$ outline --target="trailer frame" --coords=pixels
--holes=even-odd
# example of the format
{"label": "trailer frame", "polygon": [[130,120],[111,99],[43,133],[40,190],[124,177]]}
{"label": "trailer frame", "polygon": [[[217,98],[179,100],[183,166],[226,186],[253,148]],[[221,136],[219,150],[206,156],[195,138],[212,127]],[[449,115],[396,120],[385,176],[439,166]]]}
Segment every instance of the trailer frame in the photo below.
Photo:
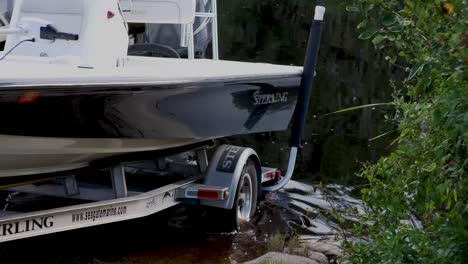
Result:
{"label": "trailer frame", "polygon": [[[215,169],[224,158],[219,155],[214,155],[209,163],[205,147],[191,151],[195,153],[196,162],[190,161],[183,163],[163,157],[153,160],[119,164],[109,169],[112,184],[90,186],[82,183],[73,175],[67,175],[43,182],[13,187],[6,190],[11,193],[10,198],[17,194],[27,194],[42,195],[60,198],[66,198],[72,201],[84,201],[81,204],[24,213],[5,210],[0,212],[0,243],[15,240],[77,229],[145,217],[159,212],[182,203],[204,205],[229,210],[233,209],[233,201],[240,175],[238,171],[226,174],[225,180],[218,181],[219,185],[205,184],[210,178],[218,177]],[[131,189],[126,180],[127,170],[135,166],[144,166],[145,162],[153,164],[158,167],[166,167],[167,172],[161,169],[161,173],[177,173],[187,175],[184,179],[147,191],[136,191]],[[218,150],[218,154],[234,149],[239,150],[236,158],[235,167],[243,167],[249,158],[258,157],[253,149],[227,145],[221,145]],[[277,181],[280,174],[276,168],[259,167],[261,173],[259,177],[261,183]]]}

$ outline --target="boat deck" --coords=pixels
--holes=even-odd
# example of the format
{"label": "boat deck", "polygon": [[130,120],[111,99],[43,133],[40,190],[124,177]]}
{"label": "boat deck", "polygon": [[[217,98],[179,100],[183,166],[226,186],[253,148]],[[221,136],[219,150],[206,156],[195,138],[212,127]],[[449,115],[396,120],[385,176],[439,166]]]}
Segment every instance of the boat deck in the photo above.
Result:
{"label": "boat deck", "polygon": [[303,67],[274,65],[273,64],[207,60],[207,59],[188,60],[183,59],[137,57],[131,56],[125,61],[125,66],[113,68],[100,68],[94,69],[78,67],[71,57],[61,58],[37,58],[12,56],[0,62],[0,86],[29,85],[98,84],[127,83],[149,83],[153,84],[176,83],[184,83],[235,79],[264,78],[287,76],[297,76],[301,74]]}

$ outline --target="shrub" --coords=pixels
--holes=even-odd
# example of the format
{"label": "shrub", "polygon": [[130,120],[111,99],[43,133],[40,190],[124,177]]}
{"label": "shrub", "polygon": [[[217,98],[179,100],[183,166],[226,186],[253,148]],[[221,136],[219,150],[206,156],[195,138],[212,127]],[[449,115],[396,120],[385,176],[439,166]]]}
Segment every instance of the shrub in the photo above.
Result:
{"label": "shrub", "polygon": [[398,145],[393,153],[380,159],[375,165],[366,165],[359,175],[369,181],[369,187],[361,191],[367,210],[360,224],[355,226],[354,233],[360,238],[359,242],[346,244],[350,256],[348,261],[355,263],[464,263],[467,259],[468,240],[467,235],[467,173],[468,90],[466,74],[468,35],[468,13],[466,1],[414,0],[351,0],[346,8],[364,20],[357,26],[362,32],[359,37],[364,40],[369,40],[386,54],[386,59],[397,68],[407,71],[406,79],[392,82],[396,90],[393,103],[396,109],[395,114],[385,118],[398,124],[398,135],[394,142]]}

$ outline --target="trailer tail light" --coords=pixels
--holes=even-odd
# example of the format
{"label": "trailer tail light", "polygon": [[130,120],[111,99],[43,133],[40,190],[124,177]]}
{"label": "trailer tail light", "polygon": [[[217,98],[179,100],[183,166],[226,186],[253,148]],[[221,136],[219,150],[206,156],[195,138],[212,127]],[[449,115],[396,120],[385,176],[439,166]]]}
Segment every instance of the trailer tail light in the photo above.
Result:
{"label": "trailer tail light", "polygon": [[270,171],[272,172],[268,172],[266,175],[266,178],[270,180],[272,180],[276,178],[276,172],[274,171]]}
{"label": "trailer tail light", "polygon": [[282,173],[279,169],[276,174],[278,175],[276,175],[279,182],[280,181],[281,181],[283,177]]}
{"label": "trailer tail light", "polygon": [[218,200],[220,197],[219,192],[215,190],[198,190],[197,197],[200,199],[214,200]]}
{"label": "trailer tail light", "polygon": [[212,200],[227,200],[230,194],[228,188],[228,187],[213,186],[202,184],[191,184],[184,187],[182,187],[178,190],[177,195],[178,198],[189,199]]}
{"label": "trailer tail light", "polygon": [[282,172],[275,168],[263,167],[262,170],[262,183],[268,182],[270,183],[272,182],[281,180],[282,176]]}

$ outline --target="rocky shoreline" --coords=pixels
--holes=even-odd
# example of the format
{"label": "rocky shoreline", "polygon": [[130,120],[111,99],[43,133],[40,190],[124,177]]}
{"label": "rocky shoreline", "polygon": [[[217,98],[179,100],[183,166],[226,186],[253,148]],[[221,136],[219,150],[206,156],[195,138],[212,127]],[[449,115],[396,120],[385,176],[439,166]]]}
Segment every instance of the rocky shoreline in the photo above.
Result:
{"label": "rocky shoreline", "polygon": [[[286,206],[282,206],[272,199],[267,198],[266,200],[260,203],[258,209],[259,211],[253,219],[248,227],[249,231],[239,233],[238,242],[239,248],[234,247],[230,259],[230,263],[259,264],[264,264],[268,263],[275,264],[309,264],[320,264],[337,263],[343,257],[343,253],[339,236],[331,235],[318,236],[316,239],[310,240],[301,239],[297,233],[297,227],[304,227],[315,224],[310,219],[306,219],[296,212]],[[256,256],[262,255],[252,260],[254,254],[248,254],[250,258],[242,255],[247,253],[246,244],[250,244],[249,248],[253,248],[260,249]]]}
{"label": "rocky shoreline", "polygon": [[250,261],[244,262],[244,264],[262,264],[266,263],[283,264],[329,264],[338,263],[338,261],[343,255],[343,250],[341,249],[339,241],[330,240],[328,238],[315,242],[307,242],[302,245],[302,247],[293,249],[289,248],[285,248],[283,252],[271,251],[262,256]]}

